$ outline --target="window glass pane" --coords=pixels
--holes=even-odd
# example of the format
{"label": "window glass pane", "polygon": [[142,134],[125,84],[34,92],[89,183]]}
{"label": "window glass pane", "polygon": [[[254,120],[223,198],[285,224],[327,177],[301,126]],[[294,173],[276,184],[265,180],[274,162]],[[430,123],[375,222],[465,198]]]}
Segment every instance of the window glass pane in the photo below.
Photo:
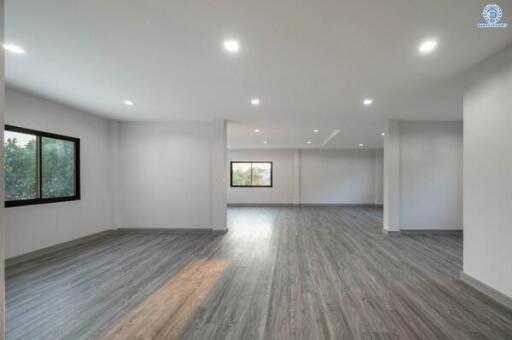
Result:
{"label": "window glass pane", "polygon": [[269,163],[252,163],[252,185],[255,186],[270,186],[271,184],[271,164]]}
{"label": "window glass pane", "polygon": [[75,188],[75,142],[64,140],[45,137],[42,137],[42,198],[68,197],[76,195]]}
{"label": "window glass pane", "polygon": [[232,163],[232,185],[235,186],[250,186],[251,184],[251,163]]}
{"label": "window glass pane", "polygon": [[37,159],[36,136],[28,134],[9,131],[4,131],[5,173],[5,201],[35,199],[38,197],[37,173]]}

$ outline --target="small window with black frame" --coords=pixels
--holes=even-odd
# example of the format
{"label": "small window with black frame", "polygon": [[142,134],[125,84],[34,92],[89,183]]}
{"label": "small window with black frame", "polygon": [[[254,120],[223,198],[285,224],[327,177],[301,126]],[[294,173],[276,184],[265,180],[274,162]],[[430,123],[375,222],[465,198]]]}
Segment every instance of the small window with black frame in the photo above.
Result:
{"label": "small window with black frame", "polygon": [[273,186],[273,163],[268,161],[231,161],[231,187],[236,187],[249,188],[253,187],[257,188],[260,187],[267,188]]}
{"label": "small window with black frame", "polygon": [[76,138],[7,125],[4,132],[5,180],[5,207],[11,207],[25,205],[80,200],[80,140]]}

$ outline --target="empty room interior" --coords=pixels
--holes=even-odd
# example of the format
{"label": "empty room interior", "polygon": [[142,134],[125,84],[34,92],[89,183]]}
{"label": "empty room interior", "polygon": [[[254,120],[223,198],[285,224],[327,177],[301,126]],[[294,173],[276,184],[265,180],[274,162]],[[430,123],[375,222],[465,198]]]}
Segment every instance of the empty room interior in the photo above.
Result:
{"label": "empty room interior", "polygon": [[0,340],[229,339],[512,339],[512,1],[489,2],[478,0],[200,1],[0,0],[0,80],[0,121],[3,140],[0,151]]}

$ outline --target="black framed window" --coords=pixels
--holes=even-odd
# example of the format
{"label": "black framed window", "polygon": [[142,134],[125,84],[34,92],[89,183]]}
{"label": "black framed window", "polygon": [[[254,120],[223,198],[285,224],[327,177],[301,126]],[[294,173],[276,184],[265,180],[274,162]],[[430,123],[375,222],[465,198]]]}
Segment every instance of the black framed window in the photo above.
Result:
{"label": "black framed window", "polygon": [[273,183],[273,166],[272,162],[266,161],[231,161],[230,166],[231,174],[230,178],[231,182],[231,187],[272,187]]}
{"label": "black framed window", "polygon": [[76,138],[13,126],[6,125],[4,133],[5,175],[5,206],[9,207],[25,205],[80,200],[80,140]]}

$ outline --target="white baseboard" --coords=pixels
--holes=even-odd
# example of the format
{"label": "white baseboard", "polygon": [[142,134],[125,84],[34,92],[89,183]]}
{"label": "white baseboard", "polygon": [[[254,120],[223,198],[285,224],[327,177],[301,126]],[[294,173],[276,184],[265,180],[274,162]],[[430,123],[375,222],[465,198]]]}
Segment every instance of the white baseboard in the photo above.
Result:
{"label": "white baseboard", "polygon": [[512,298],[502,293],[486,284],[475,278],[461,271],[460,276],[460,280],[469,286],[476,290],[485,295],[494,301],[511,310],[512,310]]}

